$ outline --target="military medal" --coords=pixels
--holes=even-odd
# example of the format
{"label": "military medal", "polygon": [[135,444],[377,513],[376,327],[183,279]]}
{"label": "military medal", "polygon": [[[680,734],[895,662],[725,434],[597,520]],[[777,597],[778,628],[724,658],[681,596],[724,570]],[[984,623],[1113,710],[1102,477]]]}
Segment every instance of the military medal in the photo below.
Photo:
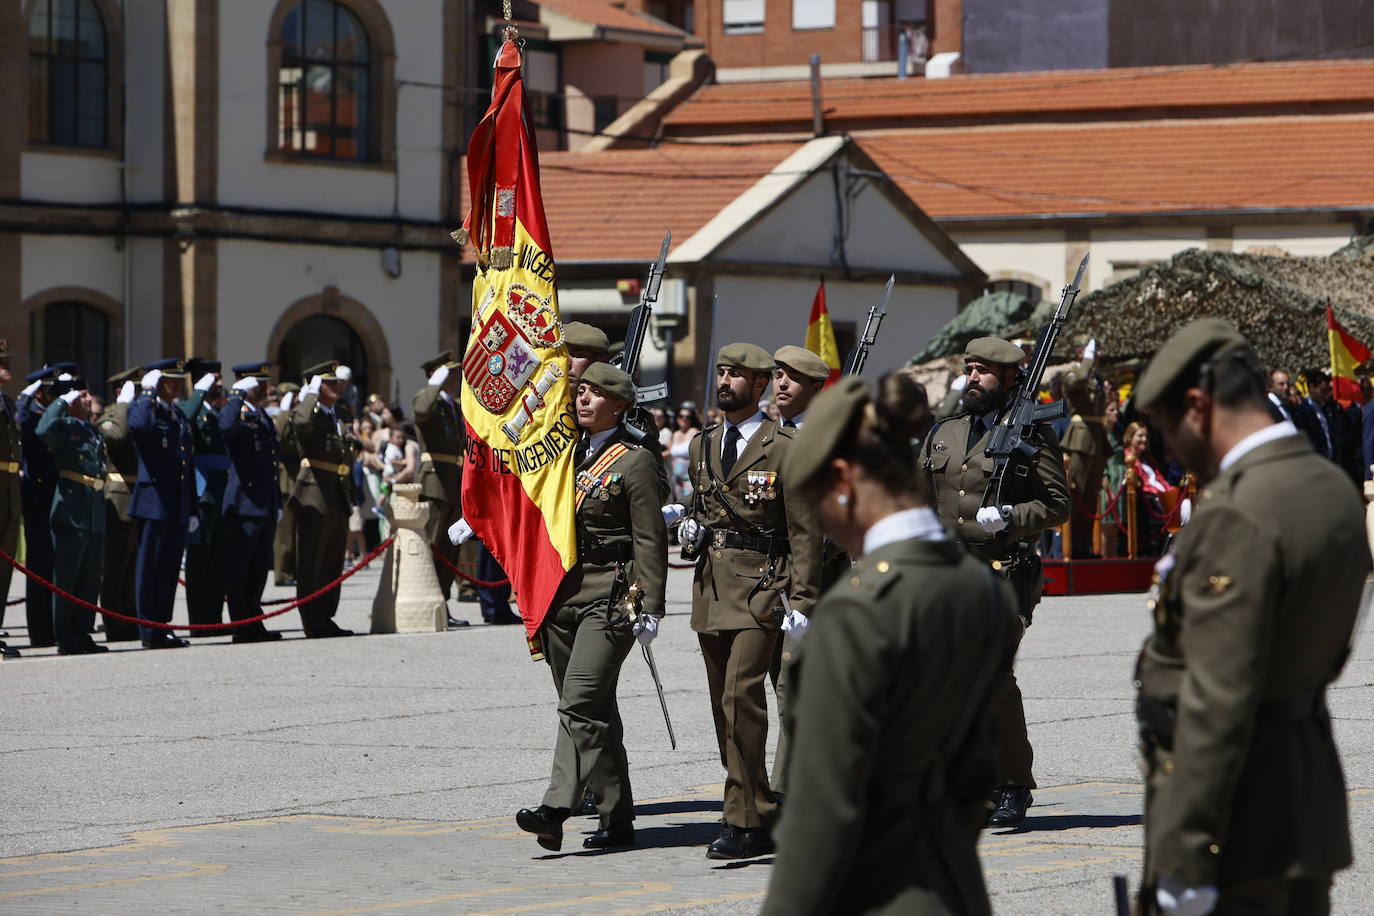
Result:
{"label": "military medal", "polygon": [[619,474],[607,474],[604,481],[606,488],[611,495],[617,496],[621,494],[623,476]]}
{"label": "military medal", "polygon": [[763,472],[761,475],[762,479],[761,484],[763,488],[763,495],[766,500],[774,500],[777,495],[775,485],[777,474],[776,472]]}

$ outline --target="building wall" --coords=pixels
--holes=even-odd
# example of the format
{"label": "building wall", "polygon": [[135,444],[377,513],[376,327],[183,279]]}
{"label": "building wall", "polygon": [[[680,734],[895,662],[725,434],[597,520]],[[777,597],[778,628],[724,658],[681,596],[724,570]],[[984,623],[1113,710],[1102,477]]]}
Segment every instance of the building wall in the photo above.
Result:
{"label": "building wall", "polygon": [[719,68],[805,65],[811,53],[819,53],[824,63],[845,63],[861,61],[861,0],[835,0],[835,26],[831,28],[797,30],[793,28],[793,0],[765,0],[765,20],[762,33],[726,35],[722,23],[723,0],[709,0],[696,6],[696,33],[706,41],[708,53]]}
{"label": "building wall", "polygon": [[[963,53],[968,72],[977,73],[1073,69],[1095,69],[1108,67],[1108,31],[1110,0],[963,0]],[[1153,18],[1156,4],[1148,7]]]}
{"label": "building wall", "polygon": [[644,48],[638,45],[598,42],[568,43],[562,49],[562,65],[566,96],[565,103],[565,126],[569,129],[566,148],[576,151],[592,139],[590,134],[595,128],[593,97],[608,96],[617,98],[617,116],[628,108],[641,96],[644,79]]}

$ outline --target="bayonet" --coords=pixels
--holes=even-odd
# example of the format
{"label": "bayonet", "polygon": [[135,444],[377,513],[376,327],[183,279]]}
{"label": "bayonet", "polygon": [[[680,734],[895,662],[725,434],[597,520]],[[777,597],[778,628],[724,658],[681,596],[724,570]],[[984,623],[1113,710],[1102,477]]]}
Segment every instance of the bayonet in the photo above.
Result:
{"label": "bayonet", "polygon": [[870,351],[875,343],[882,322],[887,312],[887,308],[895,282],[895,275],[891,275],[886,285],[879,302],[868,310],[865,326],[847,365],[844,370],[843,375],[857,375],[862,373]]}

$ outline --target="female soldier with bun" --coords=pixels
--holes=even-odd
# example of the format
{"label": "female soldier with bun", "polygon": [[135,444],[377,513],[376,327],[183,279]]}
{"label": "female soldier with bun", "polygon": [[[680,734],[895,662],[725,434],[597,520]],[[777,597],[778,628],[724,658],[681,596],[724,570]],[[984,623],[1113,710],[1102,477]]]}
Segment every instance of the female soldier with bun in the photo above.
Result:
{"label": "female soldier with bun", "polygon": [[[606,363],[592,363],[580,376],[574,406],[583,435],[576,452],[576,522],[578,561],[565,578],[541,631],[543,645],[559,697],[559,726],[550,784],[539,807],[519,810],[516,821],[522,829],[537,835],[540,846],[553,850],[561,848],[563,824],[590,781],[598,793],[599,829],[582,844],[589,849],[634,845],[633,803],[616,699],[619,670],[637,637],[646,646],[654,637],[663,614],[667,563],[667,530],[660,508],[659,453],[637,446],[625,433],[621,419],[636,397],[630,376]],[[640,602],[637,619],[631,624],[626,611]]]}
{"label": "female soldier with bun", "polygon": [[918,484],[911,426],[919,393],[908,376],[895,372],[882,380],[876,402],[860,380],[849,378],[818,396],[782,472],[816,504],[826,533],[857,559],[850,573],[822,597],[792,669],[792,741],[788,800],[777,833],[778,853],[765,914],[853,912],[986,915],[990,909],[975,847],[998,765],[989,702],[1012,656],[1020,630],[1011,590],[945,532]]}

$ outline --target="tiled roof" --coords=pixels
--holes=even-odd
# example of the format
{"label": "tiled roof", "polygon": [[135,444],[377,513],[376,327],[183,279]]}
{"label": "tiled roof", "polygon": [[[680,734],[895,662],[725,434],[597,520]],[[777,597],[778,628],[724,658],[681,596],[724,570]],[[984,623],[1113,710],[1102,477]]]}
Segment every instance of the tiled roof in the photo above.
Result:
{"label": "tiled roof", "polygon": [[[947,79],[835,79],[822,82],[822,101],[828,128],[870,126],[877,122],[916,127],[922,122],[1006,120],[1013,117],[1094,118],[1113,119],[1127,116],[1174,117],[1211,113],[1242,114],[1253,108],[1311,110],[1320,106],[1345,110],[1374,99],[1374,59],[1271,63],[953,76]],[[666,133],[744,133],[755,130],[809,129],[812,118],[809,81],[718,84],[706,87],[664,119]]]}
{"label": "tiled roof", "polygon": [[874,132],[857,135],[858,144],[930,215],[936,219],[1018,217],[1058,214],[1147,213],[1206,210],[1318,208],[1374,208],[1374,115],[1330,115],[1080,124],[1023,125]]}
{"label": "tiled roof", "polygon": [[538,5],[557,12],[581,22],[606,28],[672,36],[685,39],[690,38],[690,34],[652,17],[614,5],[604,0],[538,0]]}
{"label": "tiled roof", "polygon": [[[799,147],[794,143],[771,143],[736,147],[715,145],[702,147],[667,146],[656,149],[576,153],[547,153],[540,156],[541,185],[555,258],[558,262],[593,261],[649,261],[657,254],[665,231],[672,230],[675,249]],[[471,247],[464,247],[463,260],[471,261]],[[463,179],[464,212],[467,206],[466,183]]]}

